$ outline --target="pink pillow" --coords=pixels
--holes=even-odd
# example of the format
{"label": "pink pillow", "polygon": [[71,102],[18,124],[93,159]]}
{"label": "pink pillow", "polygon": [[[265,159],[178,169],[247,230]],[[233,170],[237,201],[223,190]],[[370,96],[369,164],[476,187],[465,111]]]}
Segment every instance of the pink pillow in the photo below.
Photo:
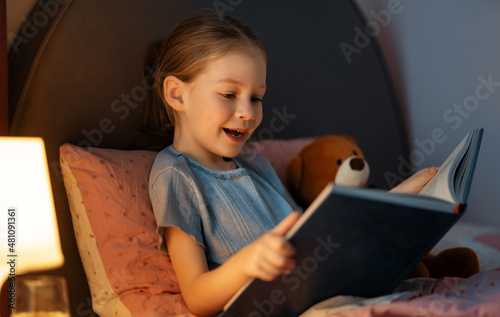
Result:
{"label": "pink pillow", "polygon": [[[158,238],[156,232],[156,224],[148,196],[148,182],[150,170],[157,153],[150,151],[127,151],[92,148],[82,148],[69,144],[64,144],[60,149],[60,158],[63,177],[70,207],[77,244],[92,295],[94,311],[102,316],[174,316],[180,314],[190,315],[180,294],[178,284],[169,258],[158,250]],[[293,155],[297,154],[303,146],[309,143],[313,139],[294,139],[255,142],[245,147],[245,152],[257,152],[266,156],[276,170],[280,178],[284,183],[286,166]]]}
{"label": "pink pillow", "polygon": [[281,139],[273,140],[268,140],[248,143],[244,148],[242,152],[252,152],[259,153],[265,156],[271,163],[282,183],[286,184],[286,168],[291,158],[299,153],[302,148],[303,148],[314,140],[314,138],[292,138],[294,139],[280,140]]}
{"label": "pink pillow", "polygon": [[159,251],[155,219],[149,202],[148,189],[149,173],[157,152],[139,151],[126,151],[92,148],[84,149],[66,143],[60,149],[60,158],[63,176],[69,202],[77,243],[91,292],[94,311],[101,316],[138,316],[157,312],[155,316],[173,316],[181,314],[191,315],[187,309],[181,296],[175,275],[168,257]]}

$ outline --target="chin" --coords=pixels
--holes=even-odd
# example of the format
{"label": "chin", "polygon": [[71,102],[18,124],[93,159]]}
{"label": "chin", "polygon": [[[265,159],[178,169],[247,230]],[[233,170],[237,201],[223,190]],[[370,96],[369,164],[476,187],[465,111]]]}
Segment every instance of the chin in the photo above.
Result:
{"label": "chin", "polygon": [[222,155],[223,157],[232,158],[238,156],[241,152],[243,147],[241,146],[238,147],[234,149],[222,151]]}
{"label": "chin", "polygon": [[228,158],[233,158],[237,156],[242,152],[240,151],[238,152],[227,152],[225,153],[227,154],[222,156]]}

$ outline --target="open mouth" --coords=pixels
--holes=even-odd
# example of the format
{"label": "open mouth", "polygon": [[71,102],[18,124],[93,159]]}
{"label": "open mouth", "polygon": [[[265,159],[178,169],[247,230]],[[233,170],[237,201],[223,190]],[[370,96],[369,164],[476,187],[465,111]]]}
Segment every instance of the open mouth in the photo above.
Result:
{"label": "open mouth", "polygon": [[241,132],[239,131],[226,128],[223,128],[224,131],[229,135],[236,138],[239,138],[243,136],[243,132]]}

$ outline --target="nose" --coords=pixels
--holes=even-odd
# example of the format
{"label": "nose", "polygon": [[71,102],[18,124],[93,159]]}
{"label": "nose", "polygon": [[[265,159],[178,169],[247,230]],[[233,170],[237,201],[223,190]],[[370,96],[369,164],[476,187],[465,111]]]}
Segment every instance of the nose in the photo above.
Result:
{"label": "nose", "polygon": [[235,114],[237,118],[244,120],[251,120],[255,119],[256,112],[251,102],[246,102],[246,101],[238,104],[237,109]]}
{"label": "nose", "polygon": [[364,167],[364,161],[360,158],[354,158],[350,161],[350,165],[352,169],[353,170],[362,170]]}

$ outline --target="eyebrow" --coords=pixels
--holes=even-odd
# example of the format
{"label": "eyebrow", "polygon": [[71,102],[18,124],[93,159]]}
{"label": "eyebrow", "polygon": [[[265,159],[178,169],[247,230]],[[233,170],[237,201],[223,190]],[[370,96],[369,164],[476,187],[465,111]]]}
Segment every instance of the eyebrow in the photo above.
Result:
{"label": "eyebrow", "polygon": [[[218,83],[223,82],[227,82],[239,85],[243,85],[243,83],[235,79],[231,78],[227,77],[229,78],[224,78],[217,81],[215,82]],[[264,84],[260,86],[257,88],[265,89],[266,87],[266,85]]]}

